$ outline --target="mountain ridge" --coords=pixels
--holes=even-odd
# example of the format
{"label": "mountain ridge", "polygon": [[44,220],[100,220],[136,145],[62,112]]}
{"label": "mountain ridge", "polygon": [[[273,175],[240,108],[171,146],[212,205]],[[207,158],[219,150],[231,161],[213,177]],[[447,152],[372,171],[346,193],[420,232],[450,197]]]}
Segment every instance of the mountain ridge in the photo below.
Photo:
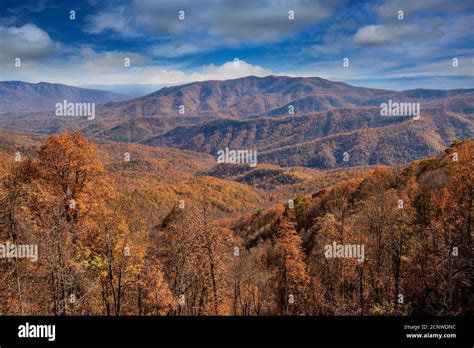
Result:
{"label": "mountain ridge", "polygon": [[56,83],[41,82],[37,83],[31,83],[20,81],[0,81],[0,102],[1,106],[0,113],[11,112],[19,112],[43,110],[54,110],[55,103],[62,102],[64,98],[70,102],[88,102],[100,104],[115,100],[122,100],[130,97],[116,93],[94,89],[89,89]]}
{"label": "mountain ridge", "polygon": [[[356,166],[403,163],[435,154],[455,140],[472,138],[474,133],[474,89],[431,90],[422,88],[398,91],[357,87],[316,77],[291,77],[270,75],[266,77],[249,76],[231,80],[218,80],[197,82],[165,87],[142,97],[107,103],[97,107],[97,118],[92,122],[85,119],[55,117],[53,113],[3,114],[0,118],[0,124],[7,128],[38,132],[53,133],[65,129],[81,129],[88,137],[156,146],[164,146],[206,153],[214,155],[217,150],[229,147],[239,149],[246,148],[259,150],[259,161],[285,166],[304,166],[322,169],[333,169],[349,165]],[[381,117],[380,105],[390,100],[405,103],[420,103],[422,117],[418,123],[411,123],[411,117]],[[352,162],[342,162],[342,155],[345,151],[351,155]],[[184,107],[183,112],[179,112],[180,105]],[[396,146],[403,150],[395,151]]]}

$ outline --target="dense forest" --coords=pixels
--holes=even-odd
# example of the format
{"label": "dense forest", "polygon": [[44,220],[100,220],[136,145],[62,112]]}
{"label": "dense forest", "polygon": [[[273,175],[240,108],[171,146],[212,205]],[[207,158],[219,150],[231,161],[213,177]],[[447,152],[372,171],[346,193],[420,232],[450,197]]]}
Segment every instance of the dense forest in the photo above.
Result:
{"label": "dense forest", "polygon": [[[190,198],[176,199],[161,206],[164,212],[154,215],[143,207],[153,203],[143,200],[139,202],[114,180],[113,169],[105,165],[97,146],[78,132],[66,132],[46,137],[36,154],[13,156],[1,165],[0,210],[0,245],[38,245],[38,260],[16,257],[0,259],[0,314],[7,315],[394,315],[453,315],[474,313],[473,281],[474,269],[472,242],[474,199],[474,144],[470,141],[457,142],[437,157],[418,160],[405,166],[376,167],[323,187],[316,185],[312,194],[300,194],[253,211],[224,217],[216,215],[212,206],[217,192],[203,189]],[[351,245],[362,247],[363,259],[338,254],[328,258],[328,245]]]}

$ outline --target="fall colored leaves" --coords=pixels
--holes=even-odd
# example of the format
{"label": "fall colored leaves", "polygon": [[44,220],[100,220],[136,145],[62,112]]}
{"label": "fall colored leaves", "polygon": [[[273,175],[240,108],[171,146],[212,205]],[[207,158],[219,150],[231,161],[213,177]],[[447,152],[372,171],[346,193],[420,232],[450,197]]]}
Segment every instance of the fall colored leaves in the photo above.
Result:
{"label": "fall colored leaves", "polygon": [[[79,132],[48,136],[35,158],[12,162],[2,180],[0,191],[0,242],[38,245],[38,262],[20,258],[0,259],[0,313],[30,315],[305,315],[432,314],[436,315],[469,313],[473,307],[472,217],[474,197],[473,180],[473,143],[458,142],[437,158],[421,160],[402,168],[379,167],[370,173],[326,187],[311,196],[296,196],[293,208],[279,205],[233,219],[218,219],[212,214],[205,190],[165,213],[164,218],[150,222],[135,201],[122,193],[108,175],[96,147]],[[324,247],[333,243],[364,245],[366,254],[363,260],[325,257]]]}

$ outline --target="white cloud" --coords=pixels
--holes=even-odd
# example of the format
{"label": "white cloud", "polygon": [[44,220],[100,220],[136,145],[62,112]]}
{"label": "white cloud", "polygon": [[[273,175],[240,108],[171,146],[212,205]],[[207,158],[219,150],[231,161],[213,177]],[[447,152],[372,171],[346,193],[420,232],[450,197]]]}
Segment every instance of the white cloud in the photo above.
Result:
{"label": "white cloud", "polygon": [[[56,58],[40,64],[31,64],[17,68],[11,68],[3,69],[2,80],[20,80],[30,82],[39,82],[43,81],[73,85],[98,84],[154,84],[167,85],[207,80],[221,80],[237,78],[250,75],[263,76],[272,74],[271,70],[265,69],[257,65],[253,65],[241,60],[237,67],[233,61],[217,66],[213,64],[198,67],[191,71],[186,71],[156,63],[151,61],[150,57],[129,52],[113,51],[96,52],[90,48],[80,48],[68,59],[62,59]],[[124,58],[130,58],[131,67],[124,67]]]}
{"label": "white cloud", "polygon": [[233,62],[227,62],[220,66],[216,66],[212,64],[205,66],[196,72],[189,75],[192,81],[217,80],[222,80],[233,79],[251,75],[259,76],[259,77],[271,75],[273,74],[271,70],[263,68],[257,65],[253,65],[241,60],[237,65]]}
{"label": "white cloud", "polygon": [[[240,61],[237,67],[232,61],[219,66],[212,64],[203,66],[192,71],[188,72],[182,70],[165,68],[155,65],[146,65],[122,69],[117,69],[113,71],[106,71],[95,73],[93,82],[89,78],[82,76],[75,76],[72,78],[62,79],[63,83],[76,85],[89,83],[102,84],[154,84],[167,85],[178,84],[196,81],[233,79],[250,75],[261,76],[271,75],[272,71],[259,66],[250,64],[244,61]],[[88,63],[88,65],[93,65],[93,63]]]}
{"label": "white cloud", "polygon": [[26,24],[20,27],[12,27],[0,26],[0,41],[2,45],[0,52],[0,62],[13,64],[14,58],[19,57],[23,61],[32,61],[39,60],[53,53],[55,44],[46,32],[39,28],[34,24]]}

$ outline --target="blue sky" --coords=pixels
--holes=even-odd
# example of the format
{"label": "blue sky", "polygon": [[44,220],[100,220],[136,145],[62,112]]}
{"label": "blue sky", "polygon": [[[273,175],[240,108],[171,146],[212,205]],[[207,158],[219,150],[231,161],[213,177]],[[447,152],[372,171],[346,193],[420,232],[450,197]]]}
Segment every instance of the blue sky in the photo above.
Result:
{"label": "blue sky", "polygon": [[[0,0],[0,80],[44,81],[78,85],[91,85],[142,84],[165,85],[212,79],[225,79],[253,75],[317,76],[358,85],[401,90],[420,87],[431,88],[474,88],[474,1],[430,0],[356,1],[342,0],[242,0],[236,1],[216,0],[186,1],[181,0],[73,1],[14,1]],[[21,67],[15,67],[15,60],[21,58]],[[349,58],[349,66],[343,67],[343,60]],[[453,67],[453,58],[458,58],[458,67]],[[126,58],[130,58],[130,66],[123,66]],[[70,11],[75,11],[75,19],[70,19]],[[180,11],[184,11],[184,19],[179,19]],[[294,19],[289,19],[289,11],[293,11]],[[399,19],[399,11],[403,11],[403,19]]]}

